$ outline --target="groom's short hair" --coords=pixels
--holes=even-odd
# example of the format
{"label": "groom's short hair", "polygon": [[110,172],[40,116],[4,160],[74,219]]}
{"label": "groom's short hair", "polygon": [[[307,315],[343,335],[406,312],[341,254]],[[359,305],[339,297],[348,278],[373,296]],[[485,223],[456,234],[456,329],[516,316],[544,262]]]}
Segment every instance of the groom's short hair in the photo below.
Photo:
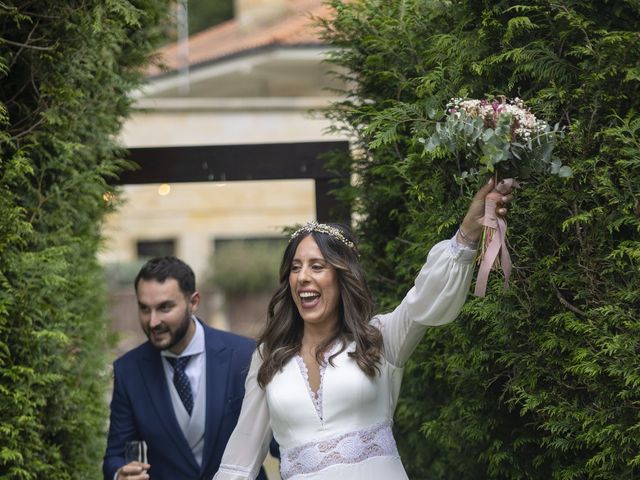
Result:
{"label": "groom's short hair", "polygon": [[192,269],[185,262],[174,256],[165,256],[161,257],[156,257],[149,260],[145,263],[135,278],[134,285],[136,292],[140,280],[155,280],[163,284],[168,278],[173,278],[178,282],[181,292],[187,296],[192,295],[196,290],[195,275]]}

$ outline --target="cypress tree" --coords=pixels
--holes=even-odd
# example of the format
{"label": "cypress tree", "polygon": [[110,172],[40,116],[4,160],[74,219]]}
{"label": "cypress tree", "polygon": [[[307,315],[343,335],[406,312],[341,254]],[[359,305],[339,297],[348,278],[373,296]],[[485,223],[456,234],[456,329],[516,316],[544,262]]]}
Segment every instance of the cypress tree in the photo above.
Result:
{"label": "cypress tree", "polygon": [[509,236],[515,268],[509,291],[502,292],[500,275],[494,275],[486,299],[470,298],[458,320],[452,325],[430,330],[407,366],[395,428],[409,478],[520,479],[635,479],[640,473],[640,372],[638,365],[640,318],[640,96],[640,4],[636,1],[542,1],[365,0],[346,4],[335,1],[336,17],[324,23],[324,36],[337,48],[330,58],[350,83],[344,100],[326,111],[337,129],[352,135],[357,154],[343,161],[358,181],[340,194],[354,199],[365,260],[381,309],[389,309],[402,299],[430,248],[437,241],[453,235],[476,185],[459,185],[453,178],[473,166],[473,159],[453,156],[440,150],[427,153],[419,138],[428,138],[450,97],[482,98],[499,95],[524,98],[536,115],[552,124],[559,121],[566,133],[555,154],[574,171],[570,180],[542,174],[528,180],[509,209]]}
{"label": "cypress tree", "polygon": [[140,84],[141,70],[154,46],[167,5],[159,0],[68,1],[38,0],[1,3],[0,8],[0,479],[74,479],[99,478],[106,430],[106,394],[109,377],[106,358],[107,341],[102,273],[95,256],[100,246],[100,227],[105,214],[114,207],[109,201],[107,181],[126,165],[115,138],[130,108],[129,92]]}

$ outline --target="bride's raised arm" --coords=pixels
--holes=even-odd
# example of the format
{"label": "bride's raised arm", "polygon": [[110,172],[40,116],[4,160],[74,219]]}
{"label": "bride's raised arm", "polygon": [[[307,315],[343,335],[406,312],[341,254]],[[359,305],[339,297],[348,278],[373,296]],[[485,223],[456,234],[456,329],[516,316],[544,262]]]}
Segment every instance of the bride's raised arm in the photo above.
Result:
{"label": "bride's raised arm", "polygon": [[[378,323],[383,334],[385,358],[392,364],[399,367],[404,365],[422,338],[428,327],[446,324],[456,319],[463,306],[468,294],[473,275],[473,266],[477,246],[482,230],[481,220],[485,212],[485,198],[496,195],[492,179],[476,193],[460,227],[453,238],[438,243],[431,250],[413,286],[395,310],[379,316],[373,321]],[[509,192],[493,199],[497,205],[496,214],[503,217],[506,213],[505,205],[513,198]]]}

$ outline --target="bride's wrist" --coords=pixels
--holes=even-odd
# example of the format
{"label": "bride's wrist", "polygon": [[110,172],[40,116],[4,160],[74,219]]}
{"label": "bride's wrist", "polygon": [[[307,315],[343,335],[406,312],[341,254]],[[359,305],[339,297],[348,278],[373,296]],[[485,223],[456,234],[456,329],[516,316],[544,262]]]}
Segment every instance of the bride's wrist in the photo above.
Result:
{"label": "bride's wrist", "polygon": [[462,225],[460,225],[456,234],[456,238],[458,242],[466,245],[472,248],[477,247],[480,239],[481,234],[481,230],[469,230]]}

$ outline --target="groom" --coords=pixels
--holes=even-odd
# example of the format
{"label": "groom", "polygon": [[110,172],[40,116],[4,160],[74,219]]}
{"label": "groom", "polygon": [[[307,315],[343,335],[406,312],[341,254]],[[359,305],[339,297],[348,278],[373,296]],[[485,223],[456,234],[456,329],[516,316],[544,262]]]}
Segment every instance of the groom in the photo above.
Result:
{"label": "groom", "polygon": [[[114,384],[107,446],[103,464],[104,480],[144,479],[159,480],[210,480],[218,469],[223,451],[237,421],[244,394],[244,383],[254,346],[253,342],[243,337],[210,328],[194,317],[201,297],[195,288],[195,277],[191,267],[175,257],[154,258],[144,265],[135,280],[139,319],[148,341],[119,358],[114,364]],[[135,461],[125,464],[125,443],[134,440],[146,441],[148,464]],[[267,480],[262,470],[258,479]]]}

